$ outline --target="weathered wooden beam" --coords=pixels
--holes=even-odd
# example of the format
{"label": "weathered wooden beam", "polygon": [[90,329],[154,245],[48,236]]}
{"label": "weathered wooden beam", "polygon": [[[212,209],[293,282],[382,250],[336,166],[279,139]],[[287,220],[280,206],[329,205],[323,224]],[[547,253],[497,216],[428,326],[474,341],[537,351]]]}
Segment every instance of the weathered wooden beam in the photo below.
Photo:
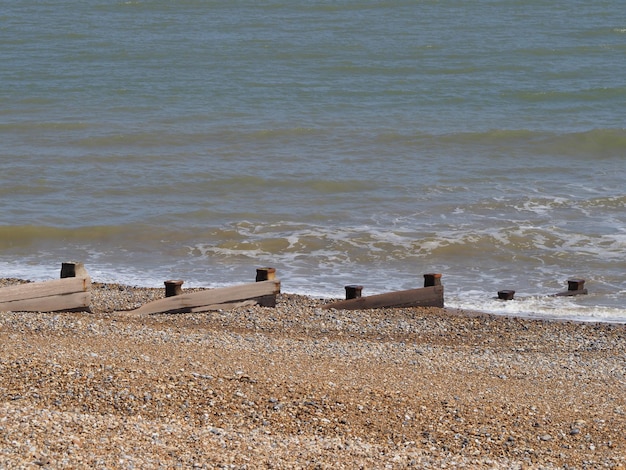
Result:
{"label": "weathered wooden beam", "polygon": [[332,303],[324,305],[322,308],[326,309],[363,310],[367,309],[386,308],[423,307],[427,306],[440,307],[444,307],[444,289],[442,285],[435,285],[427,287],[393,292],[364,297],[360,297]]}
{"label": "weathered wooden beam", "polygon": [[246,300],[233,302],[228,302],[212,305],[208,305],[194,308],[190,309],[190,313],[200,313],[220,310],[225,311],[231,310],[237,308],[251,306],[260,305],[258,299],[250,299]]}
{"label": "weathered wooden beam", "polygon": [[61,270],[61,279],[48,281],[28,283],[0,288],[0,311],[28,311],[47,312],[69,310],[75,310],[88,311],[91,299],[91,280],[82,263],[63,263]]}
{"label": "weathered wooden beam", "polygon": [[46,312],[69,311],[88,311],[91,299],[91,292],[78,292],[59,295],[52,295],[45,297],[20,300],[0,303],[0,311],[27,312]]}
{"label": "weathered wooden beam", "polygon": [[87,278],[66,278],[62,279],[39,282],[34,282],[0,288],[0,302],[9,302],[23,300],[42,298],[54,295],[61,295],[79,292],[87,292],[90,288],[90,283]]}
{"label": "weathered wooden beam", "polygon": [[220,304],[236,302],[253,299],[270,295],[274,296],[280,292],[280,280],[268,280],[228,287],[213,289],[191,293],[184,293],[170,297],[163,298],[146,304],[134,310],[127,312],[133,314],[147,314],[177,312],[189,312],[195,309],[210,307],[214,309]]}

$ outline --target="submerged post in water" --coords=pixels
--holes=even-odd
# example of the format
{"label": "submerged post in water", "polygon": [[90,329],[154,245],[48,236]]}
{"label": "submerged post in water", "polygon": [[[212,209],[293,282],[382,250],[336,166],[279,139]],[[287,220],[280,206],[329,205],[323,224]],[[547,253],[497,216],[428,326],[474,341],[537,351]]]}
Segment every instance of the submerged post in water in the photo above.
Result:
{"label": "submerged post in water", "polygon": [[498,291],[498,299],[503,300],[513,300],[514,298],[515,291],[513,290],[502,290]]}
{"label": "submerged post in water", "polygon": [[568,290],[566,291],[555,294],[557,296],[567,296],[584,295],[588,293],[587,289],[583,287],[586,280],[578,278],[568,279]]}

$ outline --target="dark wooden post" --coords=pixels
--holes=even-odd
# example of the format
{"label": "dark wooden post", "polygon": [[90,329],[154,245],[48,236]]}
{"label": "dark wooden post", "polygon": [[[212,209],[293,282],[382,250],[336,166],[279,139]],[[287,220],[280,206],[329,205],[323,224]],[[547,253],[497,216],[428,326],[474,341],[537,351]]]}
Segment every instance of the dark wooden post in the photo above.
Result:
{"label": "dark wooden post", "polygon": [[585,281],[584,279],[570,279],[566,282],[568,282],[568,290],[571,291],[579,291],[584,289],[584,285]]}
{"label": "dark wooden post", "polygon": [[441,280],[442,274],[436,273],[427,273],[429,274],[424,274],[424,287],[428,287],[441,285]]}
{"label": "dark wooden post", "polygon": [[[256,268],[256,282],[261,282],[266,281],[275,280],[276,276],[276,269],[272,267],[266,267],[262,268]],[[265,307],[276,307],[276,294],[263,296],[257,299],[258,305]]]}
{"label": "dark wooden post", "polygon": [[61,267],[60,278],[81,277],[85,278],[89,276],[83,264],[84,263],[72,262],[63,262]]}
{"label": "dark wooden post", "polygon": [[566,291],[555,294],[557,296],[568,296],[583,295],[588,293],[587,289],[583,287],[586,280],[577,278],[575,279],[570,279],[566,282],[568,282],[568,290]]}
{"label": "dark wooden post", "polygon": [[345,285],[346,296],[346,300],[358,298],[361,298],[363,286],[357,285],[347,285],[346,287]]}
{"label": "dark wooden post", "polygon": [[258,282],[270,280],[274,280],[275,278],[276,269],[271,267],[267,267],[263,268],[257,268],[256,273],[257,271],[256,278],[256,282]]}
{"label": "dark wooden post", "polygon": [[185,282],[182,280],[168,280],[164,281],[165,287],[165,297],[171,297],[182,294],[182,284]]}
{"label": "dark wooden post", "polygon": [[513,300],[514,298],[515,291],[513,290],[502,290],[498,291],[498,298],[502,300]]}

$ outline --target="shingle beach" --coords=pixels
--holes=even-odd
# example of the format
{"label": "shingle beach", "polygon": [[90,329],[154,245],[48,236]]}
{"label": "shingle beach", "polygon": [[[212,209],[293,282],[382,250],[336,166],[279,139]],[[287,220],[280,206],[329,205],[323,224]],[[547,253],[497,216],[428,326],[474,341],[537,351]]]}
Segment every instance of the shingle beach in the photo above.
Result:
{"label": "shingle beach", "polygon": [[625,325],[547,321],[494,316],[434,308],[419,308],[346,311],[320,308],[326,300],[290,294],[279,294],[276,308],[249,306],[227,311],[188,314],[133,316],[123,312],[163,296],[163,290],[93,283],[91,313],[0,313],[0,468],[112,468],[133,469],[202,468],[349,468],[444,468],[565,469],[626,468],[626,329]]}

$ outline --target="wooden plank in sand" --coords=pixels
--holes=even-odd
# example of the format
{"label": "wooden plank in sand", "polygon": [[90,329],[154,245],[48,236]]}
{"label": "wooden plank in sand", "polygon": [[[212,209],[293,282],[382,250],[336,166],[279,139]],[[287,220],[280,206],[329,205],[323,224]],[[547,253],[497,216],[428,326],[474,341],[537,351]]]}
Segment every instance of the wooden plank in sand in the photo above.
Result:
{"label": "wooden plank in sand", "polygon": [[66,310],[76,310],[83,309],[88,310],[91,299],[91,281],[89,277],[68,277],[62,279],[24,284],[0,288],[0,311],[27,311],[48,312]]}
{"label": "wooden plank in sand", "polygon": [[222,311],[226,311],[234,309],[243,307],[259,305],[264,306],[273,306],[271,305],[264,305],[261,300],[266,297],[259,297],[261,298],[250,299],[241,301],[202,306],[190,309],[190,313],[198,313],[221,310]]}
{"label": "wooden plank in sand", "polygon": [[134,310],[126,312],[132,314],[149,314],[173,312],[198,312],[218,309],[221,304],[230,304],[253,299],[260,299],[280,293],[280,280],[269,280],[228,287],[212,289],[204,291],[189,293],[185,293],[157,300],[146,304]]}
{"label": "wooden plank in sand", "polygon": [[364,297],[353,298],[324,305],[322,308],[327,309],[337,309],[354,310],[384,308],[423,307],[429,306],[436,307],[444,307],[444,300],[443,296],[444,290],[442,285],[435,285],[433,286],[381,294]]}

